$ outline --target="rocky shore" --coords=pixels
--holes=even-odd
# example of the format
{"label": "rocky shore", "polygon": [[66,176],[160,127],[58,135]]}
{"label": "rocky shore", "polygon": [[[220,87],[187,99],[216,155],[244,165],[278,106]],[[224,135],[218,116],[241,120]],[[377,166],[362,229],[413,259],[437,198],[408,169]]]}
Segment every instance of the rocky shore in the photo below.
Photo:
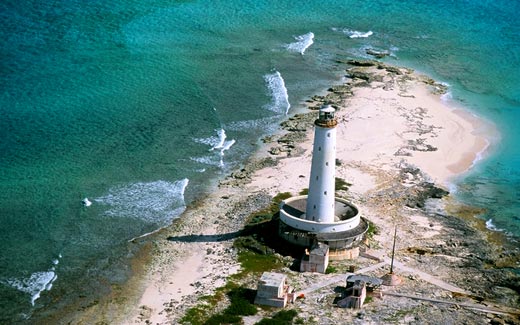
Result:
{"label": "rocky shore", "polygon": [[[520,277],[518,273],[520,257],[518,245],[485,228],[483,221],[475,217],[482,211],[461,205],[447,193],[448,180],[471,167],[474,157],[487,147],[485,135],[475,133],[477,120],[462,113],[449,111],[439,99],[447,87],[408,69],[390,66],[376,61],[337,62],[347,68],[345,83],[331,87],[325,96],[314,96],[306,102],[310,112],[291,116],[281,124],[281,133],[264,137],[262,147],[243,167],[222,180],[214,192],[189,207],[182,217],[171,226],[147,238],[142,238],[129,245],[143,245],[152,259],[144,264],[136,263],[136,274],[125,287],[104,300],[77,313],[72,323],[178,324],[190,308],[200,303],[200,296],[211,295],[241,268],[233,243],[251,214],[270,206],[275,195],[286,192],[296,195],[307,187],[312,141],[312,124],[317,115],[314,111],[326,102],[337,108],[341,126],[338,131],[337,176],[350,185],[336,194],[350,199],[360,208],[362,215],[373,223],[376,230],[362,248],[364,255],[355,261],[332,262],[336,272],[329,274],[299,273],[288,268],[293,258],[280,256],[290,284],[298,290],[307,290],[305,298],[291,305],[305,324],[371,324],[394,323],[427,324],[453,323],[472,324],[520,324]],[[402,286],[382,287],[382,298],[375,298],[361,310],[347,310],[336,307],[334,302],[349,270],[365,270],[363,274],[381,277],[388,272],[394,226],[398,228],[395,271],[403,280]],[[244,324],[252,324],[275,311],[262,309],[258,315],[243,317]],[[256,290],[257,274],[241,279],[243,287]],[[222,299],[208,314],[224,308],[228,300]],[[474,155],[468,162],[468,152]]]}

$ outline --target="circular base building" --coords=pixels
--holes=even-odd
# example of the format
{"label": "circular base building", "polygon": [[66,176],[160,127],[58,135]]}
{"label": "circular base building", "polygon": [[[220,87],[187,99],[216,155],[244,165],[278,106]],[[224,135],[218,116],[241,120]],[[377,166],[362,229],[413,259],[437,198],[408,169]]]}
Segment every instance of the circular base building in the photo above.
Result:
{"label": "circular base building", "polygon": [[280,213],[279,236],[288,242],[301,247],[312,247],[319,243],[326,244],[329,248],[329,254],[331,259],[344,259],[357,257],[358,253],[358,246],[364,238],[364,235],[368,229],[368,224],[367,220],[361,217],[357,207],[343,199],[335,198],[334,220],[327,222],[319,222],[306,219],[306,209],[308,197],[306,195],[291,198],[284,200],[280,205]]}

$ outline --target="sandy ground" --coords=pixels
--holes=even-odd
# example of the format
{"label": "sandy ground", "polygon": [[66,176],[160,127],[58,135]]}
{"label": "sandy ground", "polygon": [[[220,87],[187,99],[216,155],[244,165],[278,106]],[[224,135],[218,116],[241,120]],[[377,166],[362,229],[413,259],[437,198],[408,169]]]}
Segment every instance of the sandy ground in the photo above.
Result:
{"label": "sandy ground", "polygon": [[[384,230],[376,238],[380,243],[380,255],[384,256],[390,244],[394,224],[398,223],[405,228],[399,233],[413,244],[413,240],[434,240],[442,230],[441,224],[409,208],[405,221],[394,216],[404,207],[396,207],[387,202],[384,195],[375,194],[398,180],[401,187],[411,186],[417,182],[416,176],[402,173],[403,166],[416,166],[423,172],[424,178],[448,189],[450,180],[471,168],[476,158],[483,156],[496,132],[491,124],[459,108],[451,107],[441,96],[438,85],[426,77],[417,75],[406,69],[400,69],[397,73],[371,67],[367,71],[376,77],[368,83],[359,79],[345,79],[354,95],[342,99],[335,105],[342,108],[335,113],[339,123],[337,129],[337,160],[336,176],[352,184],[347,195],[366,217]],[[155,237],[153,262],[147,266],[140,282],[137,303],[129,307],[129,312],[117,319],[110,319],[116,323],[136,324],[140,323],[169,324],[177,322],[188,306],[194,304],[200,295],[211,294],[215,288],[223,285],[227,277],[239,270],[232,247],[231,234],[240,229],[246,216],[269,203],[270,197],[285,191],[296,194],[308,186],[312,148],[313,130],[310,126],[306,131],[306,140],[296,144],[297,150],[284,150],[284,145],[273,140],[262,147],[252,160],[258,161],[268,157],[276,159],[275,166],[255,168],[243,178],[240,173],[233,175],[214,192],[195,206],[190,207],[178,222]],[[281,148],[274,156],[267,152],[277,146]],[[308,106],[318,105],[318,102],[309,101]],[[275,138],[288,132],[283,130]],[[449,276],[443,279],[449,282]]]}
{"label": "sandy ground", "polygon": [[[374,83],[369,87],[355,88],[353,97],[346,101],[343,109],[336,114],[339,124],[337,128],[337,158],[343,162],[337,169],[337,175],[353,185],[349,190],[360,198],[367,192],[376,188],[377,180],[371,171],[388,170],[396,170],[398,165],[404,163],[413,164],[428,174],[436,183],[447,186],[450,178],[470,168],[478,154],[484,151],[489,143],[484,134],[477,134],[477,130],[482,130],[484,122],[466,112],[449,107],[438,95],[434,95],[429,86],[419,81],[411,81],[387,87],[385,82]],[[148,319],[153,323],[168,323],[168,313],[160,314],[166,304],[173,300],[180,301],[183,296],[195,294],[195,289],[191,284],[205,279],[207,275],[221,272],[221,264],[208,262],[201,252],[203,243],[186,243],[190,252],[188,256],[149,278],[149,283],[139,302],[139,306],[148,306],[151,312]],[[299,156],[280,159],[275,167],[266,168],[256,171],[246,188],[249,193],[266,191],[273,196],[282,192],[297,193],[308,186],[312,150],[313,130],[309,129],[308,140],[300,145],[305,152]],[[429,144],[436,151],[422,151],[414,150],[413,145],[426,149]],[[211,226],[202,230],[205,235],[215,230]],[[424,235],[433,236],[432,232]]]}

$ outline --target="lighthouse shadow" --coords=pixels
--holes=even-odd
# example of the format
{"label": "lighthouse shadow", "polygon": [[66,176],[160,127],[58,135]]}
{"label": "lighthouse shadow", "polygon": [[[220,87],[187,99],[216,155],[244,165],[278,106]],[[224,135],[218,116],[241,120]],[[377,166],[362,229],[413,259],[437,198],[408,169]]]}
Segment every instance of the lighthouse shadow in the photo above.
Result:
{"label": "lighthouse shadow", "polygon": [[217,234],[207,235],[203,234],[193,235],[171,236],[167,237],[167,241],[178,242],[221,242],[235,239],[243,235],[244,230],[237,231],[223,234]]}
{"label": "lighthouse shadow", "polygon": [[295,246],[283,240],[278,236],[279,218],[278,212],[259,222],[255,223],[248,223],[242,230],[221,234],[205,234],[174,236],[167,237],[167,241],[178,242],[216,242],[233,241],[233,247],[240,251],[248,251],[255,254],[262,255],[271,255],[278,254],[286,257],[289,256],[295,260],[289,269],[298,270],[300,269],[299,261],[304,251],[301,247]]}
{"label": "lighthouse shadow", "polygon": [[304,252],[303,248],[291,244],[285,241],[278,236],[279,226],[279,211],[266,221],[255,224],[251,224],[246,225],[241,236],[235,240],[234,247],[240,250],[245,250],[262,255],[280,255],[284,257],[292,257],[293,263],[288,267],[292,270],[299,270],[301,257]]}
{"label": "lighthouse shadow", "polygon": [[256,233],[260,233],[264,225],[255,225],[251,226],[247,225],[242,229],[237,231],[227,233],[219,234],[195,234],[176,236],[171,236],[167,237],[167,241],[178,242],[220,242],[232,240],[242,237],[247,236],[253,235]]}

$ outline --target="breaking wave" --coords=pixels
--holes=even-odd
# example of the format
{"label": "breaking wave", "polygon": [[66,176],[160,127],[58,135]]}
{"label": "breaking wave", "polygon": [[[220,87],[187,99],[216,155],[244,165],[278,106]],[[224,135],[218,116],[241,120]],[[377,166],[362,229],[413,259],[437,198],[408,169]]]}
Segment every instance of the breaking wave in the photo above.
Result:
{"label": "breaking wave", "polygon": [[237,121],[226,124],[226,128],[230,130],[237,131],[252,130],[250,129],[269,131],[269,133],[276,131],[278,127],[274,124],[278,121],[278,117],[275,116],[265,117],[265,118],[249,120],[241,121]]}
{"label": "breaking wave", "polygon": [[224,152],[228,150],[236,143],[236,139],[226,140],[227,136],[224,129],[216,130],[218,136],[214,136],[207,138],[195,138],[194,141],[200,143],[205,144],[211,146],[210,151],[218,151],[218,161],[219,162],[215,163],[215,156],[210,156],[191,158],[190,159],[197,162],[209,165],[217,165],[220,167],[224,167]]}
{"label": "breaking wave", "polygon": [[504,230],[497,227],[496,226],[493,222],[493,219],[488,219],[485,224],[487,229],[494,231],[500,232],[504,231]]}
{"label": "breaking wave", "polygon": [[265,107],[274,112],[279,113],[283,113],[287,115],[291,106],[289,102],[288,92],[281,74],[277,71],[273,72],[275,73],[265,75],[264,79],[267,84],[268,91],[271,98],[271,103]]}
{"label": "breaking wave", "polygon": [[94,199],[96,202],[109,206],[104,215],[111,217],[115,217],[134,218],[143,220],[163,226],[169,224],[175,218],[184,212],[186,207],[184,199],[184,193],[189,181],[188,179],[184,179],[175,182],[159,181],[144,183],[136,183],[110,189],[108,195]]}
{"label": "breaking wave", "polygon": [[314,34],[311,32],[308,33],[303,35],[297,36],[294,37],[296,41],[285,46],[288,50],[296,52],[299,52],[302,56],[308,47],[309,48],[314,42]]}
{"label": "breaking wave", "polygon": [[41,293],[44,291],[50,291],[54,283],[58,277],[55,271],[55,267],[59,264],[59,259],[62,257],[60,253],[59,257],[51,261],[53,265],[49,270],[45,271],[41,271],[32,273],[29,277],[25,278],[13,278],[0,281],[4,284],[19,290],[28,294],[31,296],[30,301],[31,305],[34,306],[36,300],[40,298]]}
{"label": "breaking wave", "polygon": [[337,31],[342,33],[346,35],[350,38],[365,38],[369,37],[374,34],[373,33],[372,31],[364,32],[348,29],[332,28],[333,31]]}

